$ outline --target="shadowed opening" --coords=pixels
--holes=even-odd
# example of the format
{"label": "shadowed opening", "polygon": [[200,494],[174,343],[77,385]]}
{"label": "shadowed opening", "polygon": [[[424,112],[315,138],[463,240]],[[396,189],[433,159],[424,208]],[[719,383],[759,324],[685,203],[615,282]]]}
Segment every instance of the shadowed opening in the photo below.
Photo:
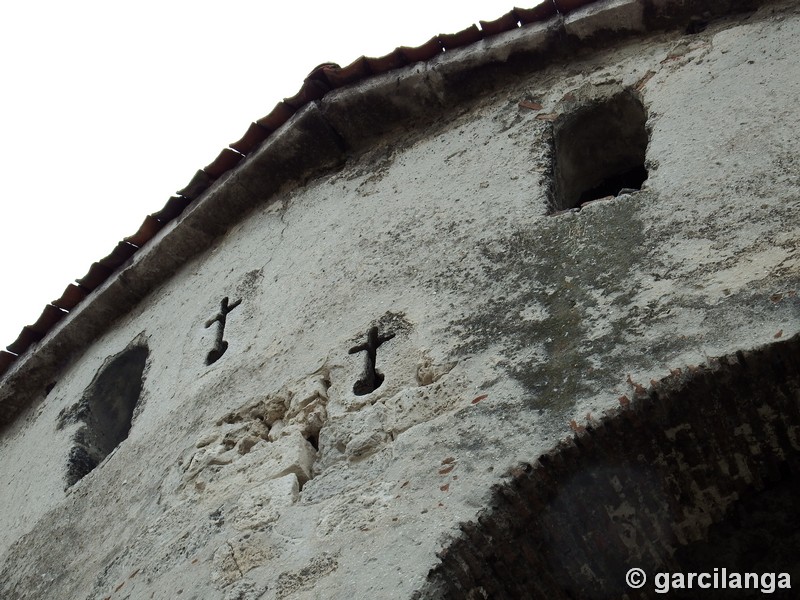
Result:
{"label": "shadowed opening", "polygon": [[[781,583],[800,584],[800,512],[800,492],[800,336],[755,351],[733,355],[691,373],[667,378],[622,410],[514,473],[510,482],[496,487],[491,505],[475,522],[461,525],[462,534],[440,553],[441,563],[431,574],[423,598],[569,599],[574,598],[652,598],[659,591],[678,598],[761,598],[763,590],[781,591]],[[727,586],[714,589],[687,588],[688,580],[677,590],[671,580],[656,581],[656,573],[706,572]],[[626,574],[632,567],[642,568],[649,578],[640,591],[626,586]],[[738,582],[730,574],[742,574]],[[793,597],[789,591],[777,597]]]}
{"label": "shadowed opening", "polygon": [[142,391],[144,370],[149,352],[146,346],[134,346],[111,358],[100,370],[85,392],[81,401],[59,416],[60,426],[70,423],[83,423],[74,435],[74,443],[68,459],[67,484],[71,486],[90,472],[122,442],[127,438],[131,427],[134,412]]}
{"label": "shadowed opening", "polygon": [[645,157],[648,141],[646,126],[646,112],[640,100],[633,92],[627,91],[616,94],[606,101],[593,103],[568,117],[555,128],[555,194],[551,213],[579,207],[582,203],[601,198],[639,190],[649,175],[645,167]]}

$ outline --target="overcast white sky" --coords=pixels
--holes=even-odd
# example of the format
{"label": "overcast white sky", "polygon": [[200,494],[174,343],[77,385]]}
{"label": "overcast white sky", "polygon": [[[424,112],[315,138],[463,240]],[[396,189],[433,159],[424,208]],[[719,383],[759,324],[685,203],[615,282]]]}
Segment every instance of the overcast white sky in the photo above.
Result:
{"label": "overcast white sky", "polygon": [[[0,12],[0,58],[2,89],[0,93],[0,207],[0,348],[14,341],[23,325],[34,323],[46,303],[58,298],[67,284],[84,275],[91,264],[109,253],[122,238],[135,232],[146,215],[161,208],[169,196],[189,182],[195,171],[212,161],[223,147],[240,138],[251,122],[267,114],[280,99],[296,94],[307,72],[323,61],[345,65],[361,55],[380,56],[400,45],[419,45],[437,33],[456,32],[479,20],[493,20],[513,8],[513,0],[487,0],[375,2],[302,2],[147,0],[131,3],[90,0],[3,2]],[[521,6],[536,6],[540,0],[530,0]]]}

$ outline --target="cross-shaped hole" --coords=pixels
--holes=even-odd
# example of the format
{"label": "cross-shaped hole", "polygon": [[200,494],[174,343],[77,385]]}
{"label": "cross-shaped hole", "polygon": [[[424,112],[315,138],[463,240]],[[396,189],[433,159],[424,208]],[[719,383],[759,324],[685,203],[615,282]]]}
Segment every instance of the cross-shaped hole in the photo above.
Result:
{"label": "cross-shaped hole", "polygon": [[378,326],[373,326],[367,332],[367,342],[353,347],[349,350],[349,354],[354,354],[362,351],[366,351],[365,358],[365,365],[363,375],[353,386],[353,393],[358,396],[366,395],[371,393],[379,387],[384,382],[384,375],[376,370],[376,365],[377,349],[384,343],[395,337],[395,333],[389,333],[385,335],[380,335]]}

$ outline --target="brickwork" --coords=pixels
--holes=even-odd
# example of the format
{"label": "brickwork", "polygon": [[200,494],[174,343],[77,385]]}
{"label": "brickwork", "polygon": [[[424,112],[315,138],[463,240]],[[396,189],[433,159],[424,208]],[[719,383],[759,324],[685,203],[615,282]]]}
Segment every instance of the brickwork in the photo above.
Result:
{"label": "brickwork", "polygon": [[[710,527],[729,518],[735,506],[795,477],[800,469],[800,336],[749,352],[740,352],[683,373],[676,371],[632,400],[621,398],[621,409],[557,447],[531,465],[522,465],[507,484],[495,488],[493,504],[476,522],[461,524],[462,535],[441,553],[441,565],[430,574],[431,589],[423,595],[447,598],[573,598],[648,597],[644,590],[639,597],[623,583],[626,570],[636,565],[648,571],[686,571],[692,566],[679,563],[680,549],[706,539]],[[774,568],[795,568],[796,557],[786,556],[787,563]]]}

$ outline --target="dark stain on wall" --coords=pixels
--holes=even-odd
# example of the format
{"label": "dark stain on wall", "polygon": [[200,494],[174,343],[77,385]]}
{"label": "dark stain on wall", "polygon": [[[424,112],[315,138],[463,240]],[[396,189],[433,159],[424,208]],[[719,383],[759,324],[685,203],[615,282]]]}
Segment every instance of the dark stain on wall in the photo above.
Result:
{"label": "dark stain on wall", "polygon": [[[800,489],[797,476],[800,469],[800,335],[750,352],[740,352],[664,379],[630,401],[621,399],[621,409],[533,462],[514,469],[508,482],[495,488],[492,503],[475,522],[461,524],[461,534],[440,552],[441,564],[431,572],[422,598],[656,598],[653,577],[657,572],[695,572],[724,567],[731,570],[788,573],[798,582],[800,564],[793,541],[800,537],[800,522],[796,513]],[[640,591],[625,586],[625,574],[632,567],[642,568],[651,578]],[[702,590],[711,597],[728,590]],[[699,597],[696,586],[686,597]]]}
{"label": "dark stain on wall", "polygon": [[[630,318],[628,306],[637,289],[634,275],[647,262],[647,247],[643,224],[639,218],[637,201],[630,197],[609,203],[593,215],[576,214],[564,219],[550,219],[537,230],[514,231],[500,244],[488,244],[481,247],[483,271],[473,276],[468,273],[462,276],[462,286],[492,282],[492,288],[483,290],[486,300],[483,308],[454,321],[453,326],[464,341],[455,351],[460,355],[468,355],[497,345],[505,356],[520,357],[502,366],[528,391],[527,402],[534,409],[556,409],[567,412],[582,395],[590,393],[599,386],[612,387],[620,375],[618,362],[607,360],[600,363],[592,358],[607,355],[609,349],[625,345],[637,325],[637,319]],[[599,320],[608,325],[601,335],[589,336],[591,324]],[[524,311],[530,307],[542,314],[525,318]]]}

